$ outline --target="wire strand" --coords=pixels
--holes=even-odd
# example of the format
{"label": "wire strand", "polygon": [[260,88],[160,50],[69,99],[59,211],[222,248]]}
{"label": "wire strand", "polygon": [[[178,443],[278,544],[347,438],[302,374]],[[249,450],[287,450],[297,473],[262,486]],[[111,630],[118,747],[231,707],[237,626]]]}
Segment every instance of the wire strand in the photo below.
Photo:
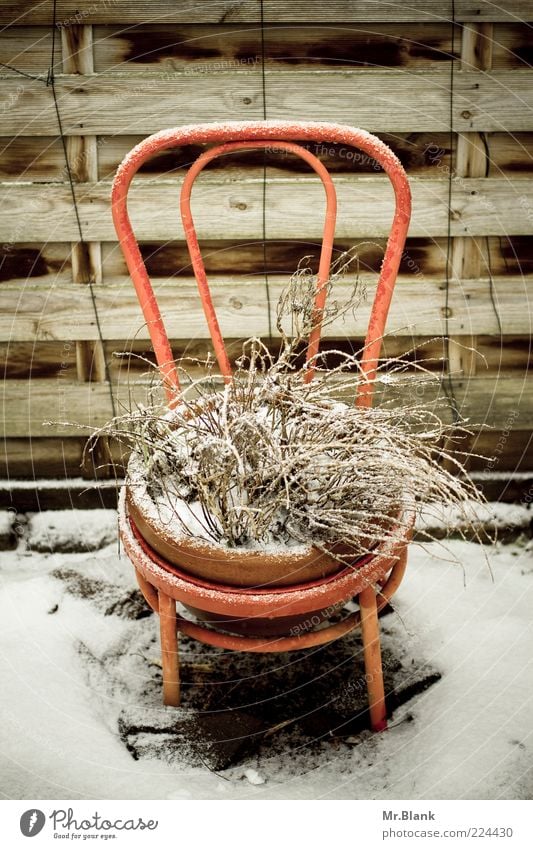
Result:
{"label": "wire strand", "polygon": [[[263,149],[263,173],[262,196],[262,233],[263,255],[263,270],[264,276],[268,318],[268,329],[269,341],[273,338],[272,331],[271,302],[267,263],[266,228],[266,190],[267,154],[266,149]],[[267,120],[266,80],[265,65],[266,50],[265,35],[264,4],[264,0],[261,0],[260,5],[261,39],[261,70],[262,92],[263,120]]]}
{"label": "wire strand", "polygon": [[[494,285],[489,237],[487,236],[485,240],[487,256],[487,260],[486,264],[489,278],[489,291],[491,302],[498,326],[500,338],[500,350],[501,348],[503,333],[501,319],[495,296]],[[484,147],[486,159],[485,177],[488,177],[490,173],[490,148],[486,133],[484,131],[480,134]]]}
{"label": "wire strand", "polygon": [[0,66],[6,68],[23,77],[45,83],[46,79],[39,75],[33,75],[19,69],[9,64],[0,61]]}
{"label": "wire strand", "polygon": [[491,302],[496,319],[498,327],[500,339],[500,350],[503,334],[503,332],[500,314],[497,305],[495,297],[494,284],[492,269],[491,253],[490,249],[489,238],[486,236],[487,264],[487,269],[489,277],[489,291]]}
{"label": "wire strand", "polygon": [[460,419],[451,373],[450,362],[449,306],[450,292],[450,268],[452,239],[451,232],[451,213],[453,186],[454,156],[453,154],[454,142],[453,110],[454,106],[455,56],[455,0],[451,0],[451,52],[450,75],[449,122],[449,136],[450,158],[448,173],[448,198],[447,241],[445,267],[445,307],[444,311],[445,323],[445,335],[444,339],[446,370],[442,385],[451,408],[453,421],[456,424]]}
{"label": "wire strand", "polygon": [[[55,50],[56,10],[57,0],[54,0],[53,7],[51,62],[46,81],[46,85],[50,87],[52,92],[59,133],[64,156],[66,169],[79,238],[79,242],[85,251],[87,251],[87,244],[84,238],[74,184],[63,127],[55,85],[54,67],[55,63]],[[97,305],[92,276],[89,273],[87,283],[89,290],[99,340],[102,347],[105,377],[108,387],[112,414],[113,418],[116,417],[116,407],[112,389],[110,372],[106,356],[103,335]]]}

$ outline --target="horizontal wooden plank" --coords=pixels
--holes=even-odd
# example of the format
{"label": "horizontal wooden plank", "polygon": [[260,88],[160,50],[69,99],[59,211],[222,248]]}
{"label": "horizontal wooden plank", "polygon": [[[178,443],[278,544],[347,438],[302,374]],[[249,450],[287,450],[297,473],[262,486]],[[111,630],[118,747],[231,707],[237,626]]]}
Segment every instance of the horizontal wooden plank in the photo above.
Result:
{"label": "horizontal wooden plank", "polygon": [[[436,68],[451,60],[452,28],[448,22],[387,23],[368,24],[324,23],[312,25],[269,24],[265,26],[265,54],[267,63],[273,63],[279,69],[309,62],[314,69],[333,67],[379,67]],[[140,26],[96,26],[93,31],[94,71],[98,73],[109,71],[130,70],[134,73],[147,70],[182,71],[193,74],[257,65],[261,62],[261,33],[258,27],[247,24],[173,24],[163,23]],[[5,29],[0,40],[0,61],[27,73],[43,73],[50,63],[52,35],[50,26],[12,26]],[[507,43],[518,44],[521,38],[520,31],[513,32],[506,39]],[[460,42],[460,25],[455,26],[455,44]],[[56,74],[61,72],[61,57],[56,55]]]}
{"label": "horizontal wooden plank", "polygon": [[[294,25],[281,23],[266,23],[264,34],[266,66],[280,69],[308,64],[314,69],[331,67],[429,69],[445,68],[458,53],[462,33],[460,24],[454,28],[452,52],[452,28],[449,22],[416,21],[408,23],[388,21],[384,23],[348,22],[338,20],[327,23]],[[209,71],[256,65],[261,62],[261,33],[259,28],[244,24],[224,25],[185,25],[171,26],[165,24],[127,27],[94,27],[95,71],[99,73],[129,68],[134,71],[149,70],[185,70],[192,74],[203,74]],[[531,31],[527,23],[501,23],[494,25],[493,33],[482,33],[491,46],[493,69],[526,68],[531,64]],[[20,40],[25,48],[23,55],[29,61],[33,48],[30,40],[25,38]]]}
{"label": "horizontal wooden plank", "polygon": [[72,276],[70,253],[71,245],[59,242],[50,242],[45,245],[36,243],[16,244],[8,242],[0,244],[0,284],[5,281],[22,282],[29,279],[36,278],[49,284],[56,282],[71,282]]}
{"label": "horizontal wooden plank", "polygon": [[[109,506],[109,487],[101,494],[87,483],[81,485],[81,494],[77,486],[82,474],[91,477],[90,468],[81,468],[81,456],[85,439],[81,437],[35,437],[31,438],[8,438],[3,441],[3,450],[0,454],[0,476],[5,479],[0,485],[0,506],[5,508],[13,504],[21,511],[77,506]],[[515,479],[514,474],[533,469],[532,435],[530,430],[513,430],[511,435],[495,428],[479,431],[469,442],[472,451],[484,456],[473,458],[469,466],[472,471],[480,470],[486,473],[487,463],[486,457],[498,458],[496,478],[501,477],[493,482],[484,475],[482,480],[477,480],[490,500],[518,501],[525,497],[531,485],[531,476]],[[60,487],[68,501],[60,501],[60,490],[54,486]],[[23,488],[14,481],[27,480],[27,485]],[[13,492],[13,499],[6,496],[2,502],[2,494]],[[71,488],[67,488],[64,482],[73,478]],[[112,470],[108,470],[109,477],[113,478]],[[105,499],[104,505],[99,501],[101,497]],[[117,469],[117,475],[121,472],[120,464]],[[114,485],[112,480],[109,485],[112,489]],[[35,485],[35,489],[30,486],[32,481]],[[50,478],[56,479],[56,486]],[[103,477],[103,469],[98,472]]]}
{"label": "horizontal wooden plank", "polygon": [[[52,28],[48,26],[7,26],[2,29],[0,40],[0,63],[10,66],[10,68],[3,67],[2,72],[7,74],[11,72],[15,74],[15,69],[21,72],[32,74],[42,74],[50,66],[52,42]],[[0,2],[0,19],[2,16],[2,8],[4,4]],[[62,70],[60,65],[54,69],[58,72]],[[56,59],[60,59],[60,50],[56,55]]]}
{"label": "horizontal wooden plank", "polygon": [[[70,340],[58,341],[54,340],[17,342],[0,342],[0,370],[6,379],[38,379],[59,377],[71,380],[77,380],[75,344]],[[516,376],[529,370],[531,355],[530,335],[475,335],[475,359],[481,376]],[[387,335],[383,341],[381,354],[383,362],[392,358],[402,358],[412,372],[421,364],[431,371],[441,373],[446,341],[440,336]],[[112,382],[138,376],[150,369],[148,363],[156,364],[148,340],[131,339],[109,340],[103,344]],[[203,337],[182,339],[170,338],[175,359],[188,357],[204,363],[208,355],[213,356],[213,347],[210,339]],[[363,333],[360,337],[327,338],[324,347],[353,353],[363,346]],[[242,340],[226,337],[225,342],[230,361],[234,362],[242,352]],[[263,339],[275,356],[279,349],[279,338],[274,337],[270,340],[265,335]]]}
{"label": "horizontal wooden plank", "polygon": [[[453,179],[451,234],[455,236],[524,235],[531,233],[533,213],[533,184],[530,180],[470,179]],[[199,237],[205,239],[257,239],[262,231],[263,182],[261,178],[244,177],[236,171],[222,175],[204,175],[193,192],[193,204]],[[50,241],[77,240],[78,231],[70,189],[67,185],[37,185],[12,183],[3,185],[3,202],[0,212],[0,240],[7,245],[32,240]],[[324,201],[322,185],[312,177],[276,178],[267,184],[266,231],[268,239],[322,238]],[[356,239],[360,237],[382,237],[388,235],[393,209],[392,189],[386,177],[338,177],[335,181],[339,203],[336,234],[339,239]],[[139,184],[130,191],[129,210],[137,238],[143,240],[183,239],[178,200],[181,181],[170,180]],[[448,180],[411,179],[413,214],[409,232],[412,237],[444,237],[448,229]],[[88,241],[114,241],[116,237],[109,208],[110,185],[106,183],[78,185],[76,193],[84,238]]]}
{"label": "horizontal wooden plank", "polygon": [[[533,273],[533,236],[509,236],[504,237],[494,236],[476,240],[476,244],[481,254],[481,276],[527,275]],[[263,245],[259,232],[256,240],[215,241],[202,239],[202,250],[208,275],[255,275],[265,268]],[[444,274],[447,245],[447,238],[419,238],[408,236],[400,264],[400,274],[407,278],[434,277],[442,278]],[[185,242],[169,240],[160,243],[140,240],[140,248],[151,279],[191,275],[190,259]],[[270,274],[291,274],[298,266],[303,256],[309,255],[317,262],[320,246],[317,241],[303,238],[290,240],[283,238],[266,241],[266,266]],[[335,239],[335,254],[355,248],[362,272],[380,272],[386,241],[374,236],[370,239]],[[113,243],[103,243],[104,280],[129,275],[122,252]],[[14,245],[10,255],[15,269],[17,249]],[[51,275],[47,282],[51,285],[55,280]],[[47,257],[48,245],[44,250]]]}
{"label": "horizontal wooden plank", "polygon": [[[77,487],[81,475],[92,478],[90,468],[81,468],[81,456],[85,439],[73,437],[36,437],[30,438],[8,438],[3,441],[4,450],[0,455],[0,474],[4,479],[4,489],[0,491],[0,506],[7,507],[12,503],[21,511],[77,506],[110,506],[111,491],[114,487],[113,472],[108,469],[108,476],[112,479],[103,494],[86,483],[81,485],[81,493]],[[477,469],[486,473],[487,463],[486,457],[496,457],[498,461],[495,480],[487,479],[486,475],[477,480],[490,500],[518,501],[525,497],[531,485],[531,476],[514,478],[516,473],[523,473],[533,469],[532,435],[530,430],[513,430],[511,435],[495,428],[478,432],[470,441],[471,450],[484,456],[473,458],[469,466],[475,476]],[[55,488],[51,478],[56,480],[68,501],[61,501],[59,489]],[[2,502],[2,493],[13,491],[13,500],[6,496]],[[14,481],[28,481],[25,490]],[[65,481],[72,479],[72,488],[65,487]],[[117,456],[117,475],[122,470]],[[36,489],[30,488],[30,482],[34,482]],[[100,469],[99,473],[102,478],[104,470]]]}
{"label": "horizontal wooden plank", "polygon": [[[22,381],[4,381],[2,388],[2,412],[0,431],[2,437],[48,436],[53,437],[89,434],[92,428],[99,427],[112,417],[108,385],[103,383],[80,383],[59,378],[54,380]],[[530,426],[533,409],[533,379],[511,377],[476,377],[467,380],[459,379],[453,381],[454,393],[460,414],[477,425],[482,424],[500,428],[523,429]],[[416,378],[403,380],[401,387],[389,384],[383,386],[378,394],[378,401],[432,405],[444,421],[451,422],[451,413],[443,387],[438,379],[422,382]],[[146,402],[148,383],[140,381],[124,382],[113,388],[119,410],[125,411],[135,402]]]}
{"label": "horizontal wooden plank", "polygon": [[[258,23],[261,19],[261,0],[211,0],[207,3],[186,3],[173,0],[156,0],[148,4],[143,0],[92,0],[85,8],[74,0],[57,0],[56,20],[60,26],[84,23],[127,23],[136,24],[157,22],[176,23]],[[316,22],[331,21],[357,22],[386,21],[447,21],[452,11],[451,4],[436,0],[418,0],[400,4],[395,0],[332,0],[327,4],[314,0],[294,0],[289,4],[284,0],[264,0],[264,18],[267,23],[273,21]],[[510,21],[531,19],[533,13],[529,0],[506,0],[505,4],[482,0],[455,0],[455,18],[459,21]],[[46,2],[27,4],[6,2],[0,6],[0,22],[4,25],[51,24],[51,10]]]}
{"label": "horizontal wooden plank", "polygon": [[[30,283],[22,287],[4,284],[0,287],[0,341],[19,342],[60,340],[68,344],[80,340],[95,340],[99,338],[89,288],[73,284],[56,284],[51,287]],[[499,334],[497,308],[503,334],[530,334],[533,330],[533,317],[525,306],[533,301],[533,278],[494,278],[492,290],[488,279],[455,281],[450,284],[448,303],[448,330],[452,335]],[[266,337],[269,331],[267,292],[264,277],[257,275],[246,279],[242,277],[214,277],[211,282],[214,303],[223,334],[232,338],[245,338],[251,335]],[[389,335],[436,336],[446,334],[444,279],[398,280],[387,327]],[[93,288],[103,338],[117,340],[147,340],[149,335],[129,278],[119,278]],[[157,280],[156,291],[162,312],[167,318],[167,331],[171,338],[196,340],[208,338],[208,332],[195,281],[190,278]],[[362,275],[367,292],[365,300],[351,313],[325,327],[323,336],[331,338],[361,337],[365,334],[375,287],[375,280]],[[282,289],[288,281],[288,276],[273,276],[268,278],[271,308],[270,325],[275,327],[275,307]],[[350,293],[349,282],[336,285],[333,295],[340,303],[345,303]]]}
{"label": "horizontal wooden plank", "polygon": [[[5,138],[0,144],[0,181],[63,182],[67,179],[64,154],[60,139],[49,137],[22,136]],[[383,133],[379,136],[397,155],[409,174],[421,176],[438,176],[450,163],[450,133],[421,133],[391,134]],[[230,156],[214,159],[210,165],[210,173],[236,168],[243,172],[263,167],[265,161],[268,177],[309,172],[309,166],[301,159],[273,149],[265,150],[236,151]],[[533,171],[533,132],[513,135],[492,134],[489,141],[492,167],[496,175],[509,166],[512,175],[517,171]],[[349,174],[364,173],[375,174],[381,170],[375,160],[360,151],[350,150],[342,145],[322,145],[318,143],[303,145],[328,166],[330,173]],[[153,157],[139,170],[137,179],[153,179],[157,176],[167,176],[189,165],[206,147],[195,145],[176,148]],[[97,147],[99,179],[112,180],[118,166],[126,154],[145,137],[129,136],[98,136]]]}
{"label": "horizontal wooden plank", "polygon": [[[486,458],[493,458],[494,462],[490,469],[497,474],[509,470],[514,473],[533,469],[533,435],[531,429],[531,421],[525,430],[513,430],[510,434],[507,428],[499,429],[485,429],[478,432],[470,441],[470,447],[473,452],[483,456],[472,459],[469,465],[470,470],[477,470],[486,473],[488,465]],[[483,482],[486,495],[490,498],[490,487]],[[529,481],[526,489],[531,497],[531,491]]]}
{"label": "horizontal wooden plank", "polygon": [[[517,19],[516,23],[494,24],[492,39],[492,68],[524,67],[531,64],[532,57],[531,26],[527,23],[520,23]],[[533,18],[533,6],[530,2],[529,18]]]}
{"label": "horizontal wooden plank", "polygon": [[[119,491],[123,478],[94,481],[82,478],[79,463],[66,461],[55,473],[47,472],[48,479],[43,479],[45,473],[41,471],[46,460],[46,451],[48,451],[48,464],[52,455],[69,451],[68,439],[60,440],[43,439],[33,441],[30,451],[26,450],[26,467],[23,459],[20,455],[22,446],[13,446],[13,456],[9,457],[9,475],[2,475],[2,465],[0,464],[0,488],[0,510],[13,509],[18,513],[39,512],[46,510],[54,510],[75,509],[82,510],[99,508],[116,509]],[[22,469],[22,477],[31,470],[27,460],[30,455],[34,474],[29,480],[21,480],[14,470],[20,465]],[[9,439],[9,449],[15,441]]]}
{"label": "horizontal wooden plank", "polygon": [[[264,31],[265,62],[268,67],[280,70],[307,64],[316,70],[334,67],[365,68],[393,67],[437,69],[451,61],[452,28],[448,22],[348,24],[341,21],[311,25],[267,24]],[[172,71],[183,70],[191,74],[202,75],[209,71],[235,69],[242,67],[260,67],[262,49],[260,28],[246,24],[222,25],[189,25],[171,26],[162,24],[137,27],[94,27],[95,71],[99,73],[124,70],[141,71],[159,70]],[[455,26],[455,45],[460,41],[460,25]]]}
{"label": "horizontal wooden plank", "polygon": [[0,143],[0,181],[16,181],[39,182],[62,181],[69,178],[66,170],[64,153],[60,138],[46,137],[21,137],[3,138]]}
{"label": "horizontal wooden plank", "polygon": [[[435,177],[447,173],[455,146],[450,149],[450,133],[412,133],[380,133],[380,137],[396,154],[409,175]],[[21,179],[41,179],[44,172],[43,158],[49,160],[50,180],[59,179],[64,163],[49,146],[49,139],[33,138],[31,150],[27,138],[12,139],[3,155],[4,165],[0,162],[0,179],[5,179],[1,174],[8,173],[8,179],[16,179],[17,167],[21,172]],[[533,172],[533,133],[492,133],[486,137],[490,172],[490,176],[529,174]],[[324,145],[316,143],[304,145],[326,165],[330,173],[347,174],[363,173],[374,174],[380,169],[375,160],[358,151],[348,150],[341,145]],[[142,140],[144,136],[101,136],[98,141],[99,179],[112,179],[119,164],[132,147]],[[202,150],[198,148],[177,148],[159,155],[148,161],[138,173],[139,179],[148,179],[166,175],[188,165]],[[272,150],[266,152],[266,165],[269,176],[283,176],[289,173],[308,173],[308,165],[298,158]],[[263,165],[264,152],[252,150],[213,160],[209,169],[223,171],[236,166],[244,172]],[[23,169],[32,167],[32,156],[40,167],[31,178]]]}
{"label": "horizontal wooden plank", "polygon": [[[0,181],[63,182],[67,179],[64,155],[60,140],[52,137],[7,137],[0,145]],[[410,176],[439,177],[451,166],[450,133],[417,133],[395,134],[381,133],[380,137],[397,155]],[[492,133],[486,137],[489,154],[489,176],[530,176],[533,172],[533,133]],[[251,150],[216,159],[210,165],[210,173],[237,168],[244,173],[262,167],[265,156],[268,177],[308,173],[308,165],[298,158],[274,151]],[[341,145],[308,144],[308,149],[324,162],[330,173],[347,175],[361,173],[376,174],[380,169],[375,161],[361,152],[349,150]],[[118,166],[129,150],[142,140],[144,136],[99,136],[97,142],[99,179],[112,180]],[[153,179],[158,176],[166,177],[187,166],[204,149],[200,146],[177,148],[154,157],[140,169],[137,179]]]}
{"label": "horizontal wooden plank", "polygon": [[[70,283],[72,279],[70,244],[48,241],[44,244],[34,243],[9,244],[0,242],[0,284],[8,283],[19,287],[19,294],[30,281],[51,289],[60,283]],[[475,240],[481,255],[481,278],[487,278],[490,273],[497,278],[508,275],[521,277],[533,273],[533,236],[495,236]],[[251,278],[264,269],[263,241],[259,238],[254,240],[215,241],[202,239],[202,249],[208,277],[245,275]],[[446,238],[416,238],[408,237],[400,265],[400,275],[406,279],[443,278],[446,253]],[[150,276],[157,287],[158,279],[173,279],[191,276],[190,260],[185,242],[167,240],[162,243],[140,241],[140,247]],[[266,242],[266,267],[271,275],[290,273],[297,268],[303,256],[310,255],[312,263],[318,260],[319,246],[317,242],[309,239],[288,240],[282,239]],[[379,272],[385,248],[385,239],[335,240],[335,254],[355,248],[362,273]],[[111,284],[114,278],[127,277],[128,273],[123,255],[116,243],[107,242],[102,244],[104,282]]]}
{"label": "horizontal wooden plank", "polygon": [[[472,358],[476,365],[478,373],[482,376],[494,375],[509,377],[522,375],[529,369],[531,357],[530,335],[488,335],[476,334],[474,339],[463,339],[463,345],[468,346],[474,344],[475,348]],[[387,334],[383,341],[381,353],[383,360],[396,357],[423,366],[431,371],[440,371],[446,351],[445,338],[437,336],[427,337],[392,335]],[[455,345],[462,340],[458,334],[455,338]],[[120,343],[113,346],[114,351],[118,350]]]}
{"label": "horizontal wooden plank", "polygon": [[[477,376],[465,378],[452,376],[451,386],[459,414],[476,429],[480,427],[498,428],[510,431],[523,429],[531,427],[533,408],[533,380],[524,375],[517,377],[511,377],[503,376]],[[377,393],[377,402],[384,400],[391,403],[418,403],[426,406],[435,404],[435,410],[442,420],[448,423],[452,421],[451,409],[447,401],[450,386],[447,381],[446,391],[432,381],[428,382],[424,379],[414,378],[401,387],[389,386],[382,392]]]}
{"label": "horizontal wooden plank", "polygon": [[[56,78],[56,89],[65,135],[150,133],[177,124],[234,120],[259,119],[263,118],[263,95],[260,69],[209,72],[202,76],[200,86],[197,76],[178,71],[154,76],[117,75],[63,75]],[[271,71],[266,69],[267,110],[270,119],[317,119],[361,126],[374,132],[446,132],[450,113],[449,73],[445,70],[437,72],[392,70]],[[517,70],[487,73],[457,72],[454,79],[453,125],[456,131],[533,131],[533,73]],[[0,78],[0,102],[6,104],[0,129],[2,135],[56,136],[58,127],[51,89],[41,81],[9,76]]]}
{"label": "horizontal wooden plank", "polygon": [[519,173],[531,173],[533,169],[533,134],[525,133],[512,134],[504,133],[493,133],[486,136],[488,152],[488,176],[494,176],[499,175],[512,177]]}
{"label": "horizontal wooden plank", "polygon": [[[336,22],[297,25],[271,22],[264,27],[266,65],[278,69],[308,65],[315,70],[334,67],[367,68],[437,69],[445,67],[452,59],[452,29],[448,21],[376,22]],[[93,33],[94,69],[97,73],[125,70],[136,72],[149,70],[182,71],[200,76],[210,71],[257,66],[261,61],[261,33],[258,27],[247,24],[174,24],[162,23],[137,26],[96,26]],[[43,74],[50,63],[52,35],[51,26],[11,26],[4,29],[0,41],[0,62],[29,74]],[[494,25],[493,34],[482,34],[491,42],[492,69],[526,68],[531,61],[530,30],[526,23],[500,23]],[[454,34],[455,56],[461,39],[461,27],[457,23]],[[62,72],[61,57],[57,51],[55,72]]]}
{"label": "horizontal wooden plank", "polygon": [[4,478],[8,478],[11,482],[15,479],[25,479],[34,480],[40,477],[63,479],[70,477],[78,477],[82,474],[81,465],[84,441],[84,437],[58,437],[49,436],[38,438],[16,438],[6,439],[3,443],[3,449],[0,453],[0,475]]}

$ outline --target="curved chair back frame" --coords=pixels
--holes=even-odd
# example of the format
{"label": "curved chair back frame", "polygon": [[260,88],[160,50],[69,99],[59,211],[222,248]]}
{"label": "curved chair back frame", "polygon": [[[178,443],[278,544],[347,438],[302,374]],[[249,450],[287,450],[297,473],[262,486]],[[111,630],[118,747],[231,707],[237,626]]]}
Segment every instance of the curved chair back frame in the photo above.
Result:
{"label": "curved chair back frame", "polygon": [[318,349],[333,247],[336,216],[336,194],[330,175],[322,163],[309,151],[294,141],[335,142],[358,148],[377,160],[390,178],[395,194],[395,211],[371,311],[361,362],[361,371],[365,379],[360,385],[357,400],[358,406],[370,406],[384,329],[410,220],[411,198],[407,177],[398,159],[380,139],[362,130],[340,125],[317,122],[252,121],[204,124],[170,129],[152,135],[131,150],[119,167],[112,188],[112,211],[114,223],[150,335],[159,368],[163,377],[169,405],[175,403],[179,392],[179,379],[162,317],[132,227],[127,208],[127,196],[132,179],[142,165],[155,153],[182,145],[220,143],[199,156],[188,171],[183,183],[180,201],[181,215],[192,264],[220,369],[226,381],[231,380],[231,369],[211,297],[190,207],[192,185],[197,175],[214,157],[239,149],[275,146],[301,156],[321,178],[326,194],[326,211],[314,306],[313,330],[308,343],[306,379],[312,379],[313,361]]}

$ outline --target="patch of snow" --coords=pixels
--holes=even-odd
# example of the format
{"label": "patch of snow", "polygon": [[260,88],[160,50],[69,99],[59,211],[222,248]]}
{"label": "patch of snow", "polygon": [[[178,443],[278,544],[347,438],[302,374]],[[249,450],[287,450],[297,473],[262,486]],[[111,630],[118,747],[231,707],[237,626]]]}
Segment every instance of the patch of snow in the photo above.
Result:
{"label": "patch of snow", "polygon": [[466,529],[470,525],[488,530],[496,530],[528,528],[533,518],[533,509],[529,506],[496,502],[481,503],[469,500],[464,502],[461,506],[437,503],[425,504],[419,512],[415,525],[418,530],[440,529],[452,532]]}
{"label": "patch of snow", "polygon": [[38,488],[39,490],[58,489],[81,489],[85,490],[96,489],[107,489],[116,485],[120,486],[124,482],[120,477],[116,480],[90,480],[80,477],[66,477],[68,478],[48,479],[13,480],[5,479],[0,479],[0,489],[9,491],[15,488],[16,490],[28,489],[32,490]]}
{"label": "patch of snow", "polygon": [[193,798],[191,791],[184,788],[180,788],[167,794],[166,799],[173,800],[187,800]]}
{"label": "patch of snow", "polygon": [[255,785],[261,785],[265,783],[264,777],[257,772],[257,770],[249,768],[244,771],[244,776],[250,784]]}
{"label": "patch of snow", "polygon": [[[396,711],[386,734],[361,733],[355,746],[338,745],[329,749],[318,767],[305,747],[271,752],[268,757],[253,756],[240,767],[225,771],[226,782],[206,769],[148,757],[134,761],[117,734],[117,718],[127,705],[162,711],[160,687],[147,690],[146,665],[159,662],[159,648],[156,617],[131,622],[114,615],[104,616],[97,606],[67,593],[51,572],[60,568],[77,570],[88,577],[110,581],[127,591],[135,588],[132,565],[109,547],[95,555],[10,551],[2,553],[0,690],[0,790],[6,798],[87,799],[213,798],[352,799],[462,799],[531,798],[531,740],[533,729],[530,668],[533,633],[533,544],[498,546],[488,550],[493,578],[487,567],[482,546],[454,539],[447,544],[453,557],[465,566],[466,585],[458,565],[442,561],[440,545],[411,545],[407,573],[393,601],[395,612],[382,621],[383,644],[392,645],[405,657],[422,658],[442,673],[441,680]],[[184,640],[184,662],[201,659],[208,650]],[[256,773],[265,783],[254,783]]]}
{"label": "patch of snow", "polygon": [[533,477],[533,471],[473,471],[468,474],[472,480],[480,480],[478,481],[489,480],[516,481],[527,480]]}
{"label": "patch of snow", "polygon": [[0,513],[0,540],[8,540],[12,534],[14,523],[15,523],[16,515],[13,511],[9,510],[2,510]]}
{"label": "patch of snow", "polygon": [[105,509],[75,510],[66,510],[44,511],[40,513],[29,514],[29,523],[27,540],[28,548],[40,552],[48,552],[59,551],[67,552],[80,551],[93,551],[110,544],[117,539],[117,522],[116,511]]}
{"label": "patch of snow", "polygon": [[[144,464],[140,454],[131,454],[128,467],[129,486],[141,511],[151,522],[161,525],[172,534],[174,540],[187,539],[190,544],[209,545],[216,548],[225,548],[225,538],[215,539],[208,533],[209,524],[220,528],[216,518],[209,513],[209,520],[200,501],[187,502],[174,491],[172,481],[169,479],[163,482],[163,492],[155,503],[148,490]],[[286,553],[294,556],[309,553],[311,546],[288,536],[282,540],[275,539],[271,532],[263,540],[250,540],[238,549],[244,551],[260,551],[269,554],[281,554]]]}

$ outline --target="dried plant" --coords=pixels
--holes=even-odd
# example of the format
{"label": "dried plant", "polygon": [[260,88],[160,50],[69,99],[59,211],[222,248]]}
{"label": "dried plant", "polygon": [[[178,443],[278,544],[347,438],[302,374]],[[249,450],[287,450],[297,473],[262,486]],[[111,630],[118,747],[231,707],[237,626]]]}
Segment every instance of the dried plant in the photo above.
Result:
{"label": "dried plant", "polygon": [[[331,352],[317,355],[313,362],[314,378],[306,383],[306,369],[302,365],[302,352],[316,318],[313,309],[317,278],[302,264],[279,299],[277,320],[282,346],[275,357],[260,338],[250,338],[243,344],[233,380],[220,390],[211,361],[205,376],[195,380],[190,377],[177,405],[170,411],[154,403],[136,408],[95,432],[94,438],[106,434],[122,440],[133,451],[128,470],[128,486],[141,487],[164,522],[173,525],[176,534],[199,536],[219,546],[256,548],[310,543],[341,558],[344,552],[369,550],[376,541],[387,539],[398,525],[405,509],[418,501],[460,505],[483,498],[467,477],[459,460],[439,447],[452,429],[443,424],[437,413],[421,404],[395,405],[386,402],[369,409],[354,406],[353,400],[363,379],[357,355],[335,350],[336,366],[327,365]],[[398,357],[378,369],[377,388],[393,383],[402,384],[409,362]],[[362,296],[358,275],[345,303],[330,302],[322,324],[335,320],[355,307]],[[353,263],[353,255],[343,255],[327,287]],[[422,364],[418,366],[420,381],[435,379]],[[191,367],[182,361],[177,365],[186,378]]]}

